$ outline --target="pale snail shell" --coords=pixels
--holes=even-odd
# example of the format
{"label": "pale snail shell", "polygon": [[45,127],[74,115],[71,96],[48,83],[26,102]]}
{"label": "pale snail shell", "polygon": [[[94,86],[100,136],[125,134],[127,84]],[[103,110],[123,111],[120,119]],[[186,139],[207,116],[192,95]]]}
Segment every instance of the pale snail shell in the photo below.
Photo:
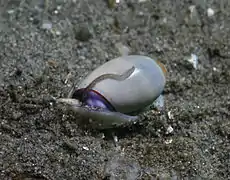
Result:
{"label": "pale snail shell", "polygon": [[106,128],[111,127],[114,125],[120,125],[138,120],[138,116],[132,116],[133,113],[142,111],[146,107],[152,104],[162,93],[166,82],[166,70],[161,63],[146,56],[138,55],[129,55],[127,56],[122,56],[109,61],[94,70],[81,82],[76,90],[72,93],[71,98],[58,100],[70,105],[73,110],[83,116],[93,119],[96,123],[100,124],[101,128]]}

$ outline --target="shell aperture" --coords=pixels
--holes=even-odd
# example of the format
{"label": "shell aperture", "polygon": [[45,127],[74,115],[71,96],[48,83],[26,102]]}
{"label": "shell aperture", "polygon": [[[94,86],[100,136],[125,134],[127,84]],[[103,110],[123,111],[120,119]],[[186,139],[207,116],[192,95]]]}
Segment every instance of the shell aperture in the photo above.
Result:
{"label": "shell aperture", "polygon": [[72,98],[80,100],[82,102],[82,106],[84,106],[86,105],[90,107],[98,107],[109,110],[110,111],[115,111],[115,109],[102,95],[97,92],[93,90],[87,90],[83,88],[84,89],[79,89],[74,92],[72,96]]}

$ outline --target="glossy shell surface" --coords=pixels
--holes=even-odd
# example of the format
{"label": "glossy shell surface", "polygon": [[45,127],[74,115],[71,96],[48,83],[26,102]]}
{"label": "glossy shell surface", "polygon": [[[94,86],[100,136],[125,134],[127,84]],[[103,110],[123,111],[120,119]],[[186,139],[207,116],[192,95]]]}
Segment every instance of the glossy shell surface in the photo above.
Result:
{"label": "glossy shell surface", "polygon": [[162,92],[164,88],[166,80],[165,77],[164,68],[161,64],[154,60],[148,57],[139,55],[130,55],[128,56],[124,56],[111,60],[100,66],[93,71],[78,85],[78,89],[87,87],[88,85],[98,77],[105,74],[115,74],[120,75],[127,71],[133,67],[135,68],[131,75],[125,79],[121,81],[116,80],[108,78],[96,83],[92,89],[96,91],[106,98],[114,107],[118,112],[128,114],[133,112],[138,111],[153,103],[153,102]]}

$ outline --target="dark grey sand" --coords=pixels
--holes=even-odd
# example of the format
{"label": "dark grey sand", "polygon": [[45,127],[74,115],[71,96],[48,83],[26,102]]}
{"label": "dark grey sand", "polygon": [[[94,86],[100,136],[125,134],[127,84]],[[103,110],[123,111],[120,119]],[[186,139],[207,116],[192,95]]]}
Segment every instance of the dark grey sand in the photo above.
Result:
{"label": "dark grey sand", "polygon": [[[228,0],[193,0],[189,1],[155,0],[147,0],[141,3],[136,0],[120,0],[119,4],[110,9],[104,0],[52,0],[2,0],[0,7],[0,140],[0,179],[30,180],[34,179],[38,180],[49,179],[55,180],[76,179],[130,179],[230,179],[230,86],[230,36],[230,5]],[[73,83],[77,83],[88,73],[103,63],[120,55],[117,45],[122,44],[128,47],[132,54],[142,54],[159,59],[168,69],[167,84],[164,92],[165,108],[160,114],[152,110],[145,114],[143,121],[129,127],[106,131],[93,130],[77,125],[77,118],[42,100],[50,95],[57,97],[66,97]],[[198,58],[198,67],[194,68],[188,60],[193,52]],[[114,144],[111,131],[118,136],[117,148]],[[208,7],[214,10],[214,14],[207,14]]]}

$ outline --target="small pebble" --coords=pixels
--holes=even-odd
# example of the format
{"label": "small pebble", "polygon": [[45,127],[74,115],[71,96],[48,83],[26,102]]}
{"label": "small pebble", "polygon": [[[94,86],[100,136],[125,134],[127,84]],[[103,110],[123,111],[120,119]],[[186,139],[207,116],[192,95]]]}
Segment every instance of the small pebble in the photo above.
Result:
{"label": "small pebble", "polygon": [[191,5],[190,7],[189,5],[189,9],[192,14],[195,10],[196,6],[195,5]]}
{"label": "small pebble", "polygon": [[61,35],[61,32],[60,31],[56,31],[56,35],[59,36]]}
{"label": "small pebble", "polygon": [[171,144],[173,140],[171,139],[167,139],[169,140],[165,140],[165,144]]}
{"label": "small pebble", "polygon": [[213,9],[212,8],[208,8],[207,10],[207,14],[209,18],[210,17],[214,15],[215,13]]}
{"label": "small pebble", "polygon": [[82,42],[87,41],[92,37],[91,31],[90,33],[89,28],[88,26],[87,26],[81,26],[83,27],[79,27],[75,29],[75,38],[80,41],[84,41]]}
{"label": "small pebble", "polygon": [[172,116],[171,111],[170,111],[166,114],[168,114],[168,118],[171,119],[173,119],[173,114]]}
{"label": "small pebble", "polygon": [[213,67],[213,71],[217,71],[217,68],[215,67]]}
{"label": "small pebble", "polygon": [[9,14],[13,14],[15,12],[12,8],[12,10],[8,10],[7,13]]}
{"label": "small pebble", "polygon": [[118,142],[118,137],[117,136],[113,136],[114,142],[116,145]]}
{"label": "small pebble", "polygon": [[174,129],[173,130],[172,126],[169,126],[167,129],[166,134],[171,134],[172,133]]}
{"label": "small pebble", "polygon": [[164,108],[164,97],[165,96],[161,95],[154,101],[154,106],[156,107],[158,111],[162,111]]}
{"label": "small pebble", "polygon": [[57,10],[61,10],[61,6],[57,6]]}
{"label": "small pebble", "polygon": [[148,1],[146,0],[140,0],[137,2],[142,3]]}
{"label": "small pebble", "polygon": [[52,27],[52,23],[47,21],[44,21],[42,25],[42,29],[45,29],[50,30]]}
{"label": "small pebble", "polygon": [[191,54],[191,56],[188,60],[188,62],[189,62],[193,65],[194,69],[197,69],[198,63],[198,56],[194,54]]}
{"label": "small pebble", "polygon": [[84,146],[82,147],[83,149],[88,151],[90,149],[88,147]]}

